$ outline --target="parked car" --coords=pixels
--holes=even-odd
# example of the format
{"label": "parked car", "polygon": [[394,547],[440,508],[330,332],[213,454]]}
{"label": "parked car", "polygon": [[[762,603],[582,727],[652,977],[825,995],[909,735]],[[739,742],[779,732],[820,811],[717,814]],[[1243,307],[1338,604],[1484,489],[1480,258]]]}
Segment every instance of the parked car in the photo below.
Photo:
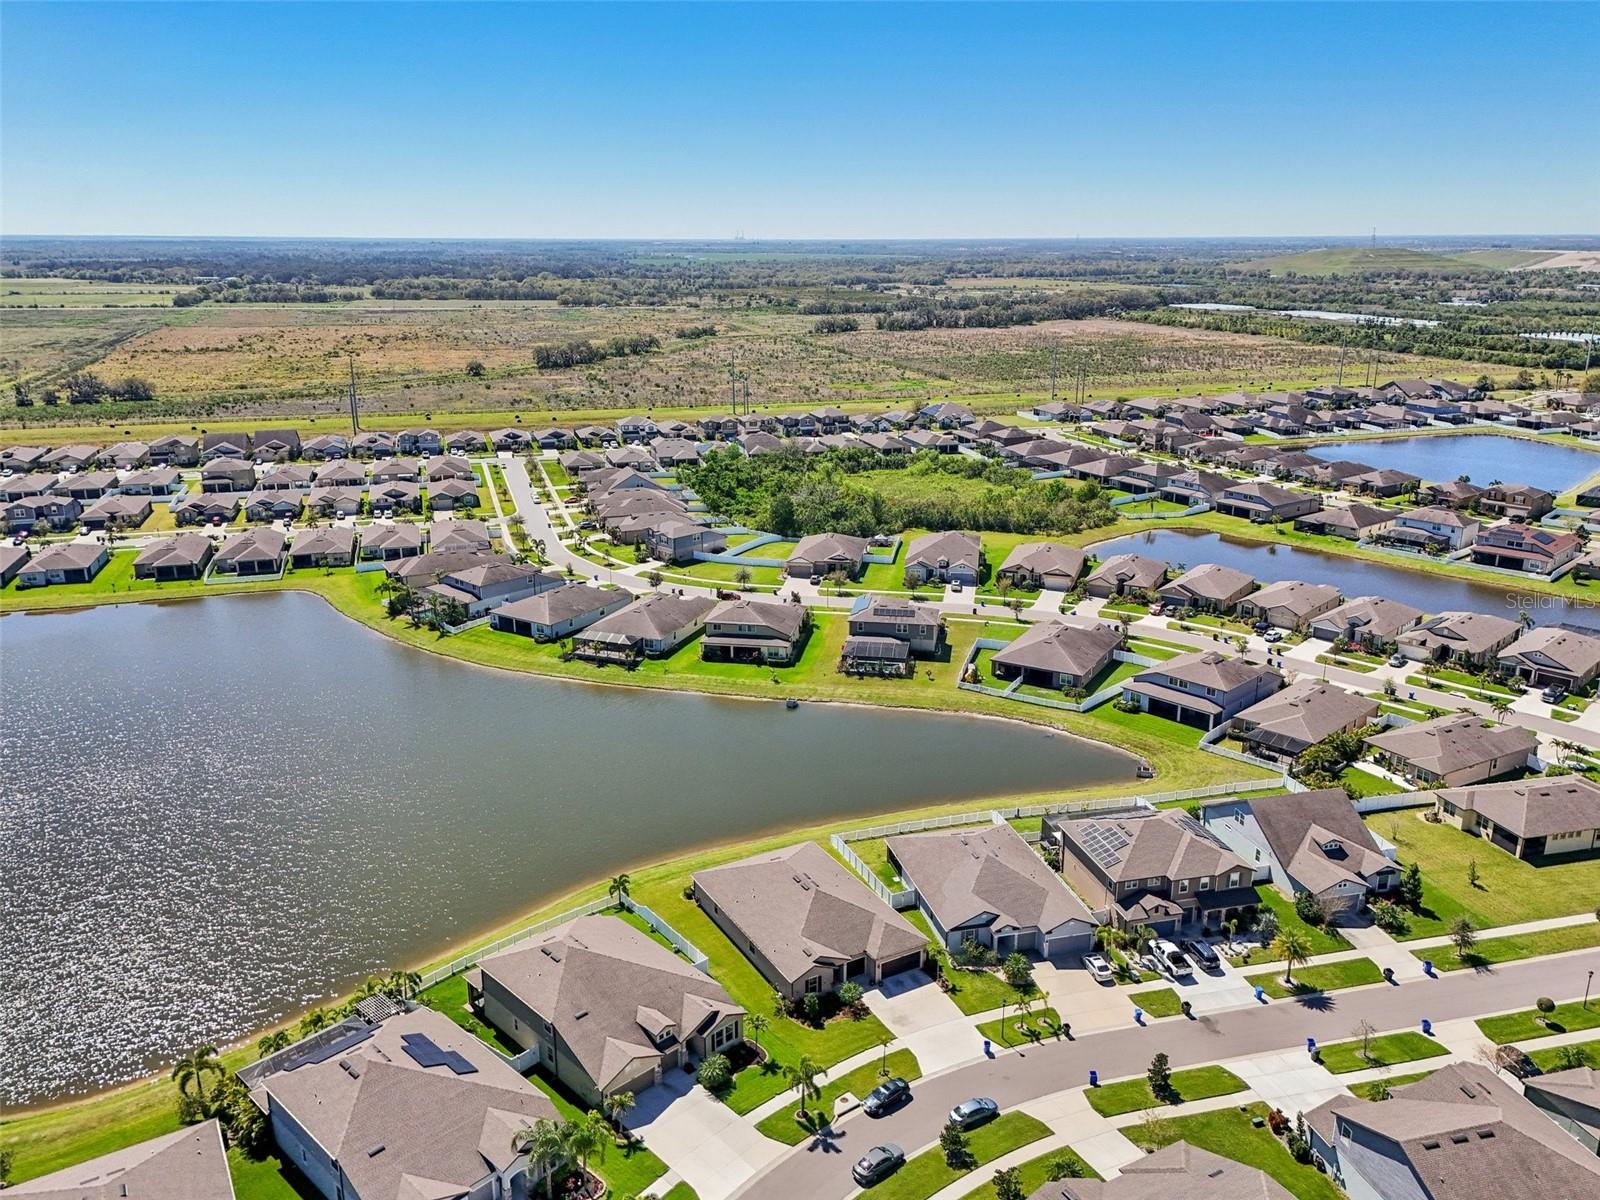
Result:
{"label": "parked car", "polygon": [[866,1152],[852,1168],[852,1176],[856,1183],[863,1187],[870,1187],[882,1181],[904,1164],[905,1158],[903,1150],[896,1145],[890,1143],[877,1146]]}
{"label": "parked car", "polygon": [[1091,978],[1102,983],[1109,983],[1114,981],[1114,973],[1111,963],[1103,956],[1099,954],[1084,955],[1083,963]]}
{"label": "parked car", "polygon": [[1284,636],[1282,630],[1274,628],[1270,628],[1263,635],[1263,640],[1269,643],[1275,643],[1281,640]]}
{"label": "parked car", "polygon": [[1540,699],[1547,704],[1556,704],[1566,697],[1566,689],[1560,685],[1549,685],[1541,692]]}
{"label": "parked car", "polygon": [[891,1111],[910,1099],[911,1093],[910,1084],[903,1078],[897,1077],[886,1081],[874,1089],[865,1099],[862,1106],[867,1115],[875,1117]]}
{"label": "parked car", "polygon": [[1403,667],[1407,665],[1408,660],[1403,654],[1395,653],[1390,655],[1387,661],[1390,667]]}
{"label": "parked car", "polygon": [[1160,972],[1176,979],[1192,978],[1193,973],[1192,965],[1181,949],[1174,943],[1165,939],[1157,939],[1152,946],[1152,952],[1160,967]]}
{"label": "parked car", "polygon": [[1191,940],[1184,943],[1183,947],[1188,953],[1189,957],[1199,964],[1202,968],[1209,971],[1220,969],[1220,959],[1216,952],[1208,943],[1198,940]]}
{"label": "parked car", "polygon": [[951,1110],[948,1119],[948,1123],[962,1130],[970,1129],[994,1119],[999,1115],[999,1105],[994,1099],[985,1097],[974,1097],[963,1102]]}
{"label": "parked car", "polygon": [[964,586],[961,581],[957,580],[950,583],[950,591],[953,593],[959,593],[964,590]]}

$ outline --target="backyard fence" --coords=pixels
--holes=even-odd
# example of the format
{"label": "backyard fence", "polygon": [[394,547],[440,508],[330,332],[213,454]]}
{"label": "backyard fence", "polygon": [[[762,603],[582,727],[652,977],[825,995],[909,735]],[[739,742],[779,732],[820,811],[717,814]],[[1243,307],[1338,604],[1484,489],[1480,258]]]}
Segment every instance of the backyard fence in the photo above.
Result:
{"label": "backyard fence", "polygon": [[[1058,710],[1080,713],[1089,711],[1118,697],[1122,691],[1122,684],[1114,684],[1078,701],[1059,700],[1020,692],[1023,681],[1020,674],[1003,689],[958,680],[958,689]],[[1012,643],[1003,640],[982,637],[975,639],[959,674],[964,677],[981,650],[1001,650]],[[1159,661],[1129,651],[1117,650],[1112,655],[1114,661],[1142,666],[1154,666]]]}
{"label": "backyard fence", "polygon": [[830,835],[830,845],[877,895],[897,911],[916,907],[917,894],[914,888],[894,889],[885,884],[867,864],[854,852],[839,834]]}
{"label": "backyard fence", "polygon": [[1353,806],[1359,814],[1388,811],[1411,807],[1416,807],[1429,803],[1429,794],[1424,792],[1404,792],[1388,794],[1363,796],[1352,801]]}

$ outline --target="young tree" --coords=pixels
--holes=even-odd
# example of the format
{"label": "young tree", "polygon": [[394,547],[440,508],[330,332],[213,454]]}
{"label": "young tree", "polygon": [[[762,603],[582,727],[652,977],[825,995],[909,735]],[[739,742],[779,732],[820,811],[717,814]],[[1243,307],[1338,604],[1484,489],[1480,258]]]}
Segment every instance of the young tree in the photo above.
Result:
{"label": "young tree", "polygon": [[706,1056],[702,1061],[696,1075],[697,1082],[708,1091],[714,1093],[721,1091],[729,1082],[732,1076],[731,1065],[725,1055],[714,1053]]}
{"label": "young tree", "polygon": [[1470,887],[1475,888],[1479,887],[1479,873],[1475,858],[1469,860],[1467,871],[1467,879]]}
{"label": "young tree", "polygon": [[946,1123],[941,1130],[939,1137],[939,1143],[946,1165],[955,1170],[965,1170],[970,1168],[974,1162],[967,1138],[963,1131],[953,1123]]}
{"label": "young tree", "polygon": [[1419,864],[1414,862],[1407,865],[1402,874],[1399,887],[1400,904],[1414,912],[1421,909],[1423,901],[1423,887]]}
{"label": "young tree", "polygon": [[1361,1019],[1352,1031],[1353,1035],[1359,1038],[1361,1042],[1360,1057],[1370,1064],[1372,1060],[1370,1049],[1371,1038],[1377,1033],[1375,1028],[1367,1019]]}
{"label": "young tree", "polygon": [[1474,949],[1477,943],[1475,928],[1469,918],[1463,916],[1456,919],[1450,927],[1449,935],[1456,952],[1458,959],[1465,960]]}
{"label": "young tree", "polygon": [[1026,1193],[1023,1187],[1020,1169],[1013,1167],[993,1172],[993,1186],[996,1200],[1026,1200]]}
{"label": "young tree", "polygon": [[733,580],[740,591],[748,589],[753,578],[753,574],[748,566],[739,565],[735,570]]}
{"label": "young tree", "polygon": [[1284,984],[1292,984],[1292,968],[1308,961],[1311,952],[1309,939],[1303,934],[1293,930],[1280,931],[1270,947],[1285,963]]}
{"label": "young tree", "polygon": [[1147,1070],[1147,1083],[1152,1094],[1158,1101],[1168,1099],[1173,1094],[1172,1075],[1168,1055],[1164,1052],[1159,1052],[1152,1059]]}
{"label": "young tree", "polygon": [[1276,939],[1279,929],[1279,923],[1276,913],[1270,909],[1263,908],[1258,914],[1255,926],[1255,931],[1262,945],[1269,945]]}
{"label": "young tree", "polygon": [[770,1022],[766,1016],[758,1013],[752,1013],[746,1018],[745,1025],[752,1035],[752,1039],[758,1048],[760,1048],[760,1034],[769,1028]]}
{"label": "young tree", "polygon": [[608,895],[618,908],[626,907],[630,895],[631,881],[628,873],[624,872],[612,877],[608,886]]}

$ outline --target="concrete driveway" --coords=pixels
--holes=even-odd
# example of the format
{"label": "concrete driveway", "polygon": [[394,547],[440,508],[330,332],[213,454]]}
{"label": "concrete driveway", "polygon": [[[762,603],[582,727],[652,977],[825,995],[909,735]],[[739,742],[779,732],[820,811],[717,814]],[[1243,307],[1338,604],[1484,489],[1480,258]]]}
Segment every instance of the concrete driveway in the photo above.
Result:
{"label": "concrete driveway", "polygon": [[982,1041],[973,1028],[972,1022],[925,972],[913,971],[893,976],[882,985],[865,992],[864,1000],[870,1010],[885,1024],[900,1043],[914,1054],[923,1073],[927,1074],[978,1059],[982,1052]]}
{"label": "concrete driveway", "polygon": [[701,1200],[724,1200],[783,1155],[789,1148],[770,1140],[695,1083],[693,1075],[676,1069],[666,1072],[661,1083],[643,1092],[624,1120],[628,1128],[640,1134],[654,1152],[693,1188]]}

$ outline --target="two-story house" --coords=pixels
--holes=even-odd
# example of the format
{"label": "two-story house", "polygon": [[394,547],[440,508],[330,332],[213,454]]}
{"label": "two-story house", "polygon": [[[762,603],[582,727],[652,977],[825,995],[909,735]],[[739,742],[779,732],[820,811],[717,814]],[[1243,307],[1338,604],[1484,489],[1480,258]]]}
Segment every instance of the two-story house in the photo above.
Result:
{"label": "two-story house", "polygon": [[1396,518],[1392,526],[1376,535],[1379,542],[1420,550],[1455,551],[1472,545],[1479,533],[1480,525],[1478,519],[1456,510],[1443,507],[1425,507],[1407,511]]}
{"label": "two-story house", "polygon": [[1574,533],[1513,522],[1480,530],[1472,549],[1472,559],[1477,564],[1551,577],[1576,558],[1583,550],[1583,541]]}
{"label": "two-story house", "polygon": [[742,597],[720,603],[707,616],[705,633],[701,642],[701,653],[704,660],[787,665],[797,659],[810,629],[809,611],[802,605]]}
{"label": "two-story house", "polygon": [[1536,521],[1553,510],[1555,498],[1554,493],[1525,484],[1517,483],[1500,483],[1490,486],[1477,500],[1478,506],[1484,512],[1518,521]]}
{"label": "two-story house", "polygon": [[1208,730],[1276,691],[1282,685],[1282,677],[1272,669],[1212,650],[1181,655],[1140,672],[1123,685],[1123,699],[1137,704],[1141,711]]}
{"label": "two-story house", "polygon": [[1269,522],[1291,520],[1319,510],[1322,506],[1321,498],[1313,493],[1292,491],[1264,481],[1240,482],[1222,492],[1215,502],[1216,511],[1258,522]]}

